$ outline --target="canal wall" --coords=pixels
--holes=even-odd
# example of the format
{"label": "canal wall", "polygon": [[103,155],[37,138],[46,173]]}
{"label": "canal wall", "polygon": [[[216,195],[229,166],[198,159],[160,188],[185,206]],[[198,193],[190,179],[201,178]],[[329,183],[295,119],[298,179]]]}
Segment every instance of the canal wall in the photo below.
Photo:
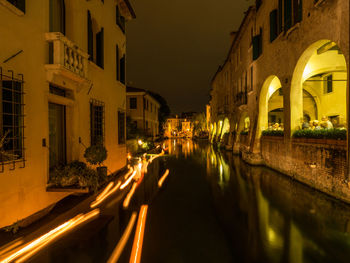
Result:
{"label": "canal wall", "polygon": [[301,140],[291,140],[285,141],[284,137],[266,137],[261,140],[261,154],[264,161],[265,165],[270,167],[316,189],[321,191],[345,202],[350,203],[350,183],[346,175],[347,168],[346,155],[346,146],[345,142],[340,142],[331,144],[322,141],[317,144],[317,139],[313,142]]}

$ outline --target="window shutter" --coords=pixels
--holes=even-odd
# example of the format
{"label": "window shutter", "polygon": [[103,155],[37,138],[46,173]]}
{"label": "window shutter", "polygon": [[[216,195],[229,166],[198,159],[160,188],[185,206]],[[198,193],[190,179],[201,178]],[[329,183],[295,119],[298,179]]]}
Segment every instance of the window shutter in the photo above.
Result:
{"label": "window shutter", "polygon": [[124,85],[125,83],[125,55],[121,58],[120,63],[120,80]]}
{"label": "window shutter", "polygon": [[116,78],[119,82],[120,78],[120,71],[119,60],[120,62],[119,53],[119,48],[117,44],[116,46]]}
{"label": "window shutter", "polygon": [[284,31],[288,31],[291,28],[292,24],[292,0],[284,0]]}
{"label": "window shutter", "polygon": [[259,56],[259,35],[255,36],[253,38],[253,60],[256,60]]}
{"label": "window shutter", "polygon": [[302,21],[302,0],[297,0],[298,4],[297,13],[297,19],[296,21],[297,23]]}
{"label": "window shutter", "polygon": [[283,14],[282,3],[282,1],[284,0],[278,0],[278,33],[279,35],[282,31]]}
{"label": "window shutter", "polygon": [[103,29],[102,27],[100,32],[96,34],[96,64],[102,68],[104,68],[104,27]]}
{"label": "window shutter", "polygon": [[277,8],[270,13],[270,42],[272,42],[277,38],[278,34],[277,16]]}
{"label": "window shutter", "polygon": [[88,11],[88,19],[87,23],[88,29],[88,48],[89,60],[93,61],[93,35],[92,24],[92,20],[90,11]]}

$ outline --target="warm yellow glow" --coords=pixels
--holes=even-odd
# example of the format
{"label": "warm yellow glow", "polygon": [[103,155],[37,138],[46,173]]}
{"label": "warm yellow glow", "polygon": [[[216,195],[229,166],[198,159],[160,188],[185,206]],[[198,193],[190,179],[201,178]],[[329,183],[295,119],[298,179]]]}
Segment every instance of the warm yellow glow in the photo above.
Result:
{"label": "warm yellow glow", "polygon": [[169,174],[169,169],[167,169],[164,174],[158,182],[158,187],[161,188],[165,180]]}
{"label": "warm yellow glow", "polygon": [[99,198],[101,199],[97,199],[90,204],[90,207],[93,208],[97,206],[103,202],[105,200],[111,195],[116,192],[119,188],[121,184],[121,183],[122,182],[118,181],[117,185],[115,185],[112,189],[107,192],[101,197]]}
{"label": "warm yellow glow", "polygon": [[130,153],[128,153],[127,158],[129,160],[131,160],[132,156]]}
{"label": "warm yellow glow", "polygon": [[128,207],[131,199],[136,189],[138,184],[135,181],[131,189],[125,199],[123,203],[123,207],[126,208]]}
{"label": "warm yellow glow", "polygon": [[138,144],[141,146],[143,143],[143,141],[142,140],[138,140]]}
{"label": "warm yellow glow", "polygon": [[65,233],[71,230],[85,222],[98,216],[100,212],[99,208],[89,212],[85,214],[80,214],[43,235],[33,241],[28,243],[15,252],[14,252],[5,258],[1,259],[1,262],[10,262],[16,260],[16,262],[23,262],[27,260],[36,253],[43,248]]}
{"label": "warm yellow glow", "polygon": [[96,198],[96,200],[99,200],[105,196],[113,186],[114,184],[114,182],[110,182],[107,186]]}
{"label": "warm yellow glow", "polygon": [[107,262],[108,263],[116,263],[118,260],[124,249],[126,244],[129,239],[130,236],[137,217],[137,213],[135,212],[133,212],[130,219],[128,224],[122,236]]}
{"label": "warm yellow glow", "polygon": [[129,263],[139,263],[141,259],[142,248],[143,242],[144,232],[146,219],[148,207],[148,205],[142,205],[140,211],[136,229],[133,245],[130,259]]}
{"label": "warm yellow glow", "polygon": [[2,247],[1,246],[0,253],[0,257],[10,251],[14,249],[23,244],[23,242],[24,242],[22,238],[18,239],[17,239],[7,244]]}
{"label": "warm yellow glow", "polygon": [[127,174],[125,174],[124,179],[127,179],[132,173],[134,169],[132,167],[130,168],[129,169],[129,170]]}
{"label": "warm yellow glow", "polygon": [[132,174],[120,187],[120,189],[123,189],[129,184],[136,174],[137,171],[135,170]]}

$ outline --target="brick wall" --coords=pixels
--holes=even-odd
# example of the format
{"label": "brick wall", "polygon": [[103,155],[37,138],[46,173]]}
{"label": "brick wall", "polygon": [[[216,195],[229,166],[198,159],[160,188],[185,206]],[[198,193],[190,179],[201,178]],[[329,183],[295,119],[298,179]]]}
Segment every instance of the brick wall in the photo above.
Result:
{"label": "brick wall", "polygon": [[297,140],[286,140],[281,137],[262,137],[261,144],[261,149],[262,157],[266,165],[292,177],[310,186],[344,201],[350,203],[350,185],[347,180],[346,171],[346,147],[345,143],[341,144],[331,144],[301,141]]}

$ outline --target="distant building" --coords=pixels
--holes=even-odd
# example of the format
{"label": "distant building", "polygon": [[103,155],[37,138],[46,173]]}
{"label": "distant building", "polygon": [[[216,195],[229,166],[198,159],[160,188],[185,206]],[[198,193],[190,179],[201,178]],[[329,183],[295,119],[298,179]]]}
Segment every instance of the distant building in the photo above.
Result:
{"label": "distant building", "polygon": [[159,123],[158,116],[160,107],[160,103],[149,93],[143,89],[132,87],[127,87],[127,117],[134,129],[144,131],[147,136],[155,137],[159,135]]}
{"label": "distant building", "polygon": [[108,1],[93,0],[89,1],[40,0],[30,1],[18,1],[0,0],[0,91],[0,136],[8,135],[1,150],[11,154],[8,158],[0,153],[0,228],[28,217],[42,210],[48,210],[53,204],[72,193],[50,190],[50,171],[60,165],[65,165],[76,160],[85,161],[84,155],[85,147],[101,142],[107,148],[108,156],[104,163],[112,173],[126,166],[125,125],[125,55],[126,51],[125,22],[136,17],[128,0]]}
{"label": "distant building", "polygon": [[192,137],[193,129],[193,125],[192,121],[188,119],[178,118],[178,115],[176,115],[175,118],[168,118],[165,123],[163,128],[164,130],[164,136],[169,138],[182,137]]}

